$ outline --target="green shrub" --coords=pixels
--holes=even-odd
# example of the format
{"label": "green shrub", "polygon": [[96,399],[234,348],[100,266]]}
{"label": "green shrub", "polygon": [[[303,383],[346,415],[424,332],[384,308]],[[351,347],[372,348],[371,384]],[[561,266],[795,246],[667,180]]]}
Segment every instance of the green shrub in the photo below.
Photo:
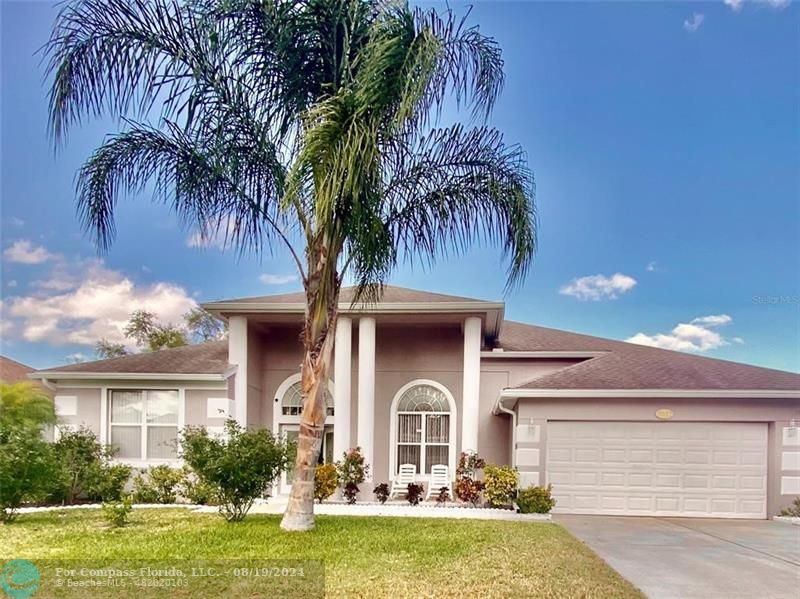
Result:
{"label": "green shrub", "polygon": [[192,504],[199,505],[217,505],[218,501],[214,487],[208,483],[202,480],[187,467],[184,467],[184,475],[180,491],[180,495]]}
{"label": "green shrub", "polygon": [[335,464],[328,463],[317,466],[315,473],[315,477],[314,496],[317,501],[321,503],[334,494],[338,486],[338,478],[337,469]]}
{"label": "green shrub", "polygon": [[780,511],[780,516],[796,517],[800,517],[800,497],[796,497],[793,502],[791,506]]}
{"label": "green shrub", "polygon": [[390,492],[389,485],[386,483],[381,483],[374,488],[373,492],[378,500],[381,504],[385,504],[389,496]]}
{"label": "green shrub", "polygon": [[53,403],[39,388],[30,383],[0,384],[0,521],[10,522],[16,517],[18,508],[26,503],[41,501],[48,495],[57,472],[52,445],[43,439],[42,434],[45,425],[53,424],[56,420]]}
{"label": "green shrub", "polygon": [[343,487],[343,494],[349,504],[354,504],[359,491],[358,485],[364,482],[369,472],[370,467],[366,462],[359,446],[351,449],[343,454],[343,459],[336,464],[339,482]]}
{"label": "green shrub", "polygon": [[225,425],[225,438],[210,436],[205,428],[188,427],[181,432],[181,456],[201,481],[214,488],[220,504],[220,513],[229,521],[237,521],[244,518],[256,498],[265,494],[287,467],[294,452],[294,444],[272,435],[269,431],[244,429],[231,419]]}
{"label": "green shrub", "polygon": [[81,427],[76,430],[63,430],[53,447],[59,470],[58,475],[54,478],[51,499],[57,502],[74,503],[78,498],[87,494],[102,476],[101,472],[108,464],[113,454],[110,448],[100,444],[95,433],[86,427]]}
{"label": "green shrub", "polygon": [[173,468],[164,464],[149,468],[146,479],[143,472],[134,479],[133,488],[134,501],[138,503],[148,503],[171,504],[176,502],[178,490],[184,481],[184,473],[181,469]]}
{"label": "green shrub", "polygon": [[521,513],[549,513],[556,504],[556,500],[552,497],[551,490],[551,484],[546,487],[534,486],[528,487],[519,491],[516,502]]}
{"label": "green shrub", "polygon": [[130,466],[123,464],[105,464],[101,463],[92,468],[87,475],[87,486],[86,493],[89,498],[93,500],[99,500],[105,502],[117,502],[121,500],[124,492],[125,486],[131,474],[132,470]]}
{"label": "green shrub", "polygon": [[122,499],[109,502],[104,502],[102,506],[102,514],[105,520],[113,527],[122,527],[127,524],[129,515],[132,510],[132,502],[130,497],[127,496]]}
{"label": "green shrub", "polygon": [[43,440],[35,430],[20,428],[13,428],[3,431],[0,443],[0,521],[9,522],[16,517],[18,508],[26,503],[40,501],[47,496],[51,488],[53,477],[58,473],[51,444]]}
{"label": "green shrub", "polygon": [[516,496],[519,483],[519,475],[516,469],[508,466],[503,466],[487,465],[484,469],[484,475],[483,479],[484,485],[484,497],[491,507],[501,507],[510,505]]}

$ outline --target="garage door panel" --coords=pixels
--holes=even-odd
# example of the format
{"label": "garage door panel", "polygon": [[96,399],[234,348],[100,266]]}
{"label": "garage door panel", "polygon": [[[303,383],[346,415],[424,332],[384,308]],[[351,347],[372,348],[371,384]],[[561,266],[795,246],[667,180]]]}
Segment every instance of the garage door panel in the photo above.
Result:
{"label": "garage door panel", "polygon": [[766,426],[758,424],[732,423],[673,423],[579,422],[551,422],[548,426],[547,466],[548,478],[558,503],[554,511],[563,513],[628,514],[677,516],[766,518]]}

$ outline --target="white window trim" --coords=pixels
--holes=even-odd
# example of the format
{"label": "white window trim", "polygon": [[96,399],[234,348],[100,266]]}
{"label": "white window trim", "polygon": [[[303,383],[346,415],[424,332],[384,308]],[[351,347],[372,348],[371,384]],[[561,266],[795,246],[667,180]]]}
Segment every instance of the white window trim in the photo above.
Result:
{"label": "white window trim", "polygon": [[[302,417],[301,415],[283,415],[282,410],[282,404],[283,398],[290,387],[302,379],[301,373],[297,373],[290,376],[283,381],[276,391],[273,400],[272,432],[277,437],[281,432],[281,427],[288,425],[299,425]],[[286,471],[284,471],[273,487],[273,495],[287,494],[290,490],[291,486],[286,479]],[[336,434],[335,423],[335,414],[332,416],[326,416],[325,422],[325,426],[332,426],[334,435]],[[334,395],[334,384],[328,379],[328,388],[332,398]]]}
{"label": "white window trim", "polygon": [[[390,437],[389,466],[388,470],[390,478],[394,478],[397,474],[397,449],[398,445],[397,432],[397,422],[399,414],[449,414],[449,462],[450,478],[454,477],[456,461],[457,427],[457,414],[456,403],[452,394],[445,386],[435,381],[427,379],[414,379],[399,389],[392,400],[390,414]],[[421,385],[425,385],[433,387],[442,392],[447,399],[450,407],[450,412],[398,412],[398,405],[401,398],[409,389]],[[417,480],[428,481],[431,476],[418,471]],[[424,472],[424,458],[422,454],[420,462]],[[443,444],[429,443],[428,445],[445,445]],[[425,426],[423,417],[423,435]]]}
{"label": "white window trim", "polygon": [[[147,427],[177,427],[178,433],[185,427],[185,387],[174,388],[147,386],[115,386],[113,387],[103,387],[101,393],[101,427],[100,442],[105,445],[111,445],[111,427],[116,425],[111,423],[111,412],[109,408],[112,391],[177,391],[178,395],[177,418],[177,423],[146,423],[146,397],[143,405],[142,422],[137,424],[131,423],[117,423],[116,426],[141,426],[141,458],[112,458],[113,462],[125,464],[136,467],[146,467],[152,465],[165,464],[174,465],[183,462],[178,458],[147,458]],[[180,444],[176,449],[180,452]]]}
{"label": "white window trim", "polygon": [[[297,373],[290,376],[281,383],[275,393],[273,400],[273,408],[272,431],[276,436],[280,431],[280,425],[291,424],[299,424],[302,417],[301,415],[295,415],[291,416],[282,414],[282,405],[283,397],[290,387],[301,380],[301,373]],[[335,414],[332,416],[326,416],[325,425],[330,426],[335,425]],[[329,380],[327,386],[332,397],[334,393],[334,384]]]}

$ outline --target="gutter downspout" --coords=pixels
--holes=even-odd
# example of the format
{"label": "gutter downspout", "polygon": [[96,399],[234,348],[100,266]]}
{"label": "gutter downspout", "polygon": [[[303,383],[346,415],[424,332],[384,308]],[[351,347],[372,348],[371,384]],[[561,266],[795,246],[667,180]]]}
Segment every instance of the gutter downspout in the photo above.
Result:
{"label": "gutter downspout", "polygon": [[516,467],[516,441],[517,415],[516,411],[505,407],[503,404],[504,397],[501,395],[498,399],[496,405],[498,411],[511,415],[512,419],[512,436],[511,459],[511,464],[512,468]]}
{"label": "gutter downspout", "polygon": [[46,378],[42,378],[41,383],[43,386],[51,391],[56,392],[57,390],[57,386],[53,384]]}

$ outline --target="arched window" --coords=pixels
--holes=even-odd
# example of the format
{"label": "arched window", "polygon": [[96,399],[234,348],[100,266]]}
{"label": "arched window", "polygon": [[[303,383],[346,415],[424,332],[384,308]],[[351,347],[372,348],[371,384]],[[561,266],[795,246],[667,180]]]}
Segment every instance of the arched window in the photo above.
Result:
{"label": "arched window", "polygon": [[[302,399],[302,381],[297,381],[289,386],[289,388],[284,392],[281,404],[281,413],[285,416],[297,416],[301,415],[303,410]],[[324,391],[325,396],[326,412],[326,416],[334,416],[334,405],[333,398],[328,387]]]}
{"label": "arched window", "polygon": [[414,464],[422,475],[430,473],[431,466],[441,464],[453,467],[454,443],[455,407],[452,398],[445,388],[435,383],[426,381],[412,383],[401,389],[395,399],[393,434],[395,440],[393,469],[396,472],[400,464]]}

